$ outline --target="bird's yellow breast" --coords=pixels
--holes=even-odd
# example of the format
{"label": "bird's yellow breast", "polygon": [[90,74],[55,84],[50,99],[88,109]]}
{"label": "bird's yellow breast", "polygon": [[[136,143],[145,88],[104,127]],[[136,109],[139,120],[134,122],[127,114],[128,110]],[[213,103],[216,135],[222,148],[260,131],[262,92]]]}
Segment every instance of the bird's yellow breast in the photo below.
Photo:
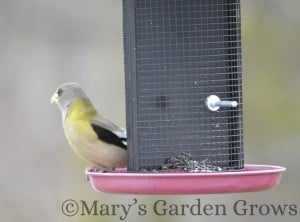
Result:
{"label": "bird's yellow breast", "polygon": [[91,121],[97,114],[96,110],[88,99],[75,99],[70,105],[69,111],[68,112],[65,118],[71,121]]}
{"label": "bird's yellow breast", "polygon": [[89,100],[85,99],[75,99],[77,100],[73,101],[69,108],[68,112],[64,120],[64,123],[65,133],[68,140],[73,143],[78,140],[84,139],[84,140],[97,138],[97,136],[91,126],[91,122],[96,115],[97,115],[97,111],[94,108]]}

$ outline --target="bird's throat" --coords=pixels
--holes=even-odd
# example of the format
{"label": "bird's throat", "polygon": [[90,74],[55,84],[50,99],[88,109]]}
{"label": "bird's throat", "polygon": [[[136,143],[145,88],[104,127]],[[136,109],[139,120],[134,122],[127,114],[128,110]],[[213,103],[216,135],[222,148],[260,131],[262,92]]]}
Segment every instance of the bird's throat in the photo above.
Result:
{"label": "bird's throat", "polygon": [[88,99],[77,99],[71,103],[70,106],[68,114],[67,112],[68,119],[73,120],[85,121],[89,121],[94,118],[93,117],[97,115],[97,112],[91,103]]}

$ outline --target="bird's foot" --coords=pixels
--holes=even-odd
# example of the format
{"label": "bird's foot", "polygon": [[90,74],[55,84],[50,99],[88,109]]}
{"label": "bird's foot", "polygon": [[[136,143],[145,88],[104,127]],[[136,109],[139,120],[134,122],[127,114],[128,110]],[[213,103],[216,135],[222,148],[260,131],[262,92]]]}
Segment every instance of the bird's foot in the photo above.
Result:
{"label": "bird's foot", "polygon": [[112,168],[108,168],[102,169],[103,174],[104,173],[110,173],[115,171],[115,167],[110,167]]}
{"label": "bird's foot", "polygon": [[[104,173],[110,173],[114,172],[116,168],[114,167],[107,168],[96,166],[88,166],[87,168],[86,166],[86,171],[89,172]],[[87,181],[89,181],[89,176],[86,176]]]}
{"label": "bird's foot", "polygon": [[105,173],[113,172],[115,171],[115,167],[111,167],[107,168],[98,166],[88,166],[86,169],[86,171],[90,172],[94,172]]}
{"label": "bird's foot", "polygon": [[100,168],[96,166],[88,166],[87,168],[86,166],[86,171],[91,172],[97,172],[103,168]]}

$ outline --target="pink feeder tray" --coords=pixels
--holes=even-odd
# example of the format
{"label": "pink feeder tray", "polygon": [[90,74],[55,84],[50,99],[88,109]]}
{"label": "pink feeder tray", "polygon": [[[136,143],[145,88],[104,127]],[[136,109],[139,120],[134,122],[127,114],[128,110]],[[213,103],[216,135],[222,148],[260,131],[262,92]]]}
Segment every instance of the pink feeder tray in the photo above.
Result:
{"label": "pink feeder tray", "polygon": [[285,167],[264,165],[249,165],[245,165],[244,171],[232,172],[197,173],[175,172],[145,173],[128,173],[125,168],[108,173],[85,171],[94,190],[102,192],[124,194],[150,194],[154,195],[159,194],[206,194],[229,193],[234,193],[260,191],[270,189],[278,185],[282,176],[282,172],[286,170]]}

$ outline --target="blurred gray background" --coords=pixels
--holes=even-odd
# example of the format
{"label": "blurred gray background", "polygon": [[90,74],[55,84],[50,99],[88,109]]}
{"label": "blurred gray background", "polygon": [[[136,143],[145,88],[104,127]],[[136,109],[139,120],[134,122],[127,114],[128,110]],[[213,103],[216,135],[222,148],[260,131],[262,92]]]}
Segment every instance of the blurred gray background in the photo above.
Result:
{"label": "blurred gray background", "polygon": [[[246,216],[240,217],[233,215],[218,217],[205,217],[189,216],[188,221],[199,221],[208,219],[212,221],[300,221],[300,181],[299,177],[300,155],[300,72],[300,0],[250,0],[242,1],[243,64],[244,84],[244,116],[246,163],[282,165],[288,167],[278,188],[268,191],[255,193],[215,195],[175,196],[139,196],[103,194],[93,191],[83,172],[87,164],[76,157],[68,146],[63,134],[60,113],[55,105],[50,105],[50,98],[59,84],[66,81],[75,81],[81,83],[86,89],[98,110],[105,116],[125,127],[125,112],[122,35],[122,9],[121,0],[62,0],[28,0],[24,1],[10,0],[1,0],[0,5],[0,127],[1,133],[0,148],[0,209],[1,221],[119,221],[118,217],[81,216],[67,217],[63,215],[60,208],[63,201],[69,199],[92,201],[97,200],[103,203],[131,203],[136,196],[141,204],[161,199],[174,203],[178,202],[192,204],[198,197],[205,203],[217,204],[222,203],[232,204],[235,200],[244,199],[249,203],[298,204],[298,215],[281,217],[265,216]],[[128,216],[128,221],[179,221],[187,218],[150,215],[138,218],[136,211]]]}

